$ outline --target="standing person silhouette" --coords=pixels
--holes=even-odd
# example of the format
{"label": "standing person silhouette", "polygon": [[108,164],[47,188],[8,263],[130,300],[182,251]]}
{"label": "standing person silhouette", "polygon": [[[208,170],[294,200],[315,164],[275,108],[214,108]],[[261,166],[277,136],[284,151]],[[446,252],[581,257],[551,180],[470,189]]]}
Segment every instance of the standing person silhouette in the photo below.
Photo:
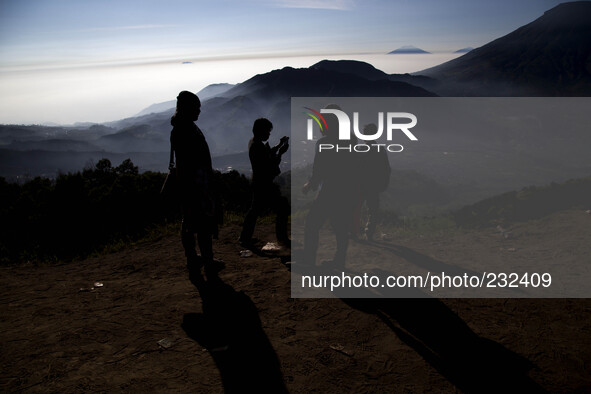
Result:
{"label": "standing person silhouette", "polygon": [[[355,160],[356,156],[354,152],[330,150],[324,152],[318,148],[323,144],[337,146],[339,142],[338,135],[339,125],[336,116],[326,116],[327,127],[324,135],[317,141],[311,177],[302,189],[303,194],[320,189],[306,217],[304,231],[304,258],[303,265],[310,266],[316,266],[316,257],[319,245],[319,232],[325,221],[330,220],[336,239],[336,250],[332,261],[324,262],[327,268],[344,269],[349,240],[349,233],[353,219],[355,204],[358,200],[358,181],[359,165]],[[325,109],[340,109],[340,107],[334,104],[329,104]]]}
{"label": "standing person silhouette", "polygon": [[[209,277],[217,275],[213,259],[212,236],[217,235],[216,208],[214,195],[213,172],[210,151],[204,135],[194,122],[198,119],[201,109],[200,99],[193,93],[186,91],[181,91],[177,98],[176,112],[171,119],[172,129],[170,137],[171,147],[171,166],[174,166],[173,153],[176,158],[176,169],[182,214],[181,240],[187,259],[187,264],[190,273],[200,272],[201,265],[205,267],[205,273]],[[195,249],[195,235],[196,233],[201,256],[200,260]]]}
{"label": "standing person silhouette", "polygon": [[252,238],[257,219],[266,208],[271,208],[276,214],[276,233],[277,241],[284,246],[290,247],[291,243],[288,235],[287,226],[290,207],[286,198],[281,195],[278,185],[273,182],[274,178],[281,173],[279,167],[282,154],[286,152],[289,147],[287,136],[282,137],[279,144],[272,148],[267,143],[273,126],[267,118],[258,118],[253,125],[253,137],[249,142],[249,156],[252,168],[252,183],[253,197],[251,206],[245,218],[239,242],[244,246],[251,246],[253,242]]}
{"label": "standing person silhouette", "polygon": [[[387,189],[389,182],[391,173],[391,169],[386,150],[371,150],[363,155],[363,164],[360,168],[363,175],[359,177],[360,183],[360,206],[364,201],[368,210],[368,215],[364,233],[367,240],[371,241],[374,236],[379,218],[379,209],[380,205],[379,198],[380,193]],[[372,123],[365,126],[362,133],[371,135],[376,133],[377,129],[376,125]]]}

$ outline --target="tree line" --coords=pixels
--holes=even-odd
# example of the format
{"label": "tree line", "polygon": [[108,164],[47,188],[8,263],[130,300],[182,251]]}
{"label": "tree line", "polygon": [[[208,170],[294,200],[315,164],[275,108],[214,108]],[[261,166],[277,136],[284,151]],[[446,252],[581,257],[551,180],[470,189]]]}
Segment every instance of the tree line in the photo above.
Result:
{"label": "tree line", "polygon": [[[112,243],[136,240],[146,235],[149,231],[180,220],[180,209],[173,199],[164,199],[159,192],[167,174],[156,172],[140,172],[129,158],[116,167],[107,159],[101,159],[94,166],[75,173],[61,174],[55,179],[37,177],[21,185],[7,182],[4,178],[0,178],[0,220],[2,224],[0,238],[0,262],[4,264],[28,261],[65,261],[83,257]],[[250,203],[250,188],[248,179],[236,171],[221,173],[216,171],[215,176],[222,208],[226,211],[242,215],[246,212]]]}

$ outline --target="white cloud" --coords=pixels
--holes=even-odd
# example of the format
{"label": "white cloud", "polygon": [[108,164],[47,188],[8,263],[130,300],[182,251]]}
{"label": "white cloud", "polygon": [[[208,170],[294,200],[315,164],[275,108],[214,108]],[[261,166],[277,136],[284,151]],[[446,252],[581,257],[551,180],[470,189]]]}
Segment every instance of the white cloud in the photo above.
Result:
{"label": "white cloud", "polygon": [[349,10],[353,9],[355,4],[353,0],[274,0],[269,3],[275,6],[286,8],[299,8],[316,9],[339,10]]}
{"label": "white cloud", "polygon": [[163,28],[176,27],[176,25],[165,25],[148,24],[144,25],[136,25],[124,26],[102,27],[84,29],[83,31],[114,31],[137,30],[158,29]]}

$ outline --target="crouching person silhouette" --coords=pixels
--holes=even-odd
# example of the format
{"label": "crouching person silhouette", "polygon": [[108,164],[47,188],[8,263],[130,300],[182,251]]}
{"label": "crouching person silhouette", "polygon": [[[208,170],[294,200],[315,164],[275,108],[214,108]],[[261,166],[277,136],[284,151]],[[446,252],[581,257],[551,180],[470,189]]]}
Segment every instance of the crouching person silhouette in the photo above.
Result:
{"label": "crouching person silhouette", "polygon": [[[201,267],[205,266],[205,272],[208,278],[216,275],[219,268],[214,266],[212,242],[212,237],[217,236],[216,208],[211,157],[208,145],[203,134],[194,122],[198,119],[201,109],[200,99],[193,93],[186,91],[181,91],[177,98],[176,112],[171,119],[172,129],[170,138],[171,146],[171,167],[175,166],[173,160],[176,156],[176,171],[178,183],[178,189],[182,214],[181,240],[185,253],[190,274],[200,274]],[[195,235],[196,233],[201,255],[200,259],[197,254],[195,248]]]}
{"label": "crouching person silhouette", "polygon": [[277,240],[281,245],[290,247],[291,243],[288,236],[287,225],[290,208],[288,201],[280,192],[279,187],[274,181],[275,177],[280,174],[279,164],[283,153],[289,148],[288,137],[282,137],[279,144],[272,148],[267,143],[273,126],[267,118],[258,118],[253,125],[253,137],[249,143],[249,156],[252,168],[252,186],[253,196],[251,206],[245,218],[239,242],[244,246],[253,246],[253,235],[257,218],[269,207],[276,213],[276,234]]}

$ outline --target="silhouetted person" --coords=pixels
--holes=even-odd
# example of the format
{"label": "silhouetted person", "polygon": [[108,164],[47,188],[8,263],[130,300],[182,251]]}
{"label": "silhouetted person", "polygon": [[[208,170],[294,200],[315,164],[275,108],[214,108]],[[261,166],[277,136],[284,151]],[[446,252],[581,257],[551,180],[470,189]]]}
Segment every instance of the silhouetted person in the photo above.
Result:
{"label": "silhouetted person", "polygon": [[[181,91],[177,98],[176,112],[171,119],[172,129],[170,139],[172,151],[176,157],[176,166],[182,214],[181,238],[187,260],[188,270],[199,270],[203,264],[208,276],[216,274],[213,264],[212,236],[217,235],[216,208],[213,186],[213,172],[209,147],[201,131],[194,122],[199,118],[201,104],[199,98],[193,93],[186,91]],[[195,235],[196,233],[202,259],[198,258],[195,248]]]}
{"label": "silhouetted person", "polygon": [[290,246],[288,235],[287,226],[290,207],[286,198],[281,195],[278,185],[274,183],[274,178],[281,173],[279,167],[282,154],[286,152],[289,146],[287,136],[282,137],[279,144],[272,148],[267,143],[273,126],[267,118],[258,118],[253,125],[253,137],[249,142],[249,156],[252,168],[252,183],[253,197],[251,206],[246,216],[239,241],[243,245],[248,246],[252,244],[252,240],[257,218],[269,207],[276,213],[276,236],[279,243],[285,246]]}
{"label": "silhouetted person", "polygon": [[[364,231],[367,240],[371,240],[375,233],[378,219],[379,203],[379,194],[387,189],[389,182],[391,171],[386,149],[373,149],[365,153],[361,153],[363,165],[360,168],[362,172],[360,179],[361,204],[365,203],[368,209],[368,219]],[[378,127],[374,124],[367,124],[363,130],[364,134],[375,134]]]}
{"label": "silhouetted person", "polygon": [[[336,149],[318,150],[321,145],[334,145],[343,144],[338,140],[339,125],[336,116],[328,113],[325,117],[328,126],[324,136],[317,141],[312,176],[302,189],[304,195],[311,190],[320,189],[310,209],[306,218],[304,233],[304,264],[314,266],[316,261],[319,239],[319,232],[324,223],[329,219],[336,237],[336,251],[332,263],[334,268],[344,268],[355,203],[358,199],[357,192],[358,182],[355,178],[358,172],[355,168],[357,163],[354,159],[356,153],[345,150],[336,151]],[[330,105],[326,109],[341,109],[337,106]],[[351,140],[352,145],[356,143]]]}

